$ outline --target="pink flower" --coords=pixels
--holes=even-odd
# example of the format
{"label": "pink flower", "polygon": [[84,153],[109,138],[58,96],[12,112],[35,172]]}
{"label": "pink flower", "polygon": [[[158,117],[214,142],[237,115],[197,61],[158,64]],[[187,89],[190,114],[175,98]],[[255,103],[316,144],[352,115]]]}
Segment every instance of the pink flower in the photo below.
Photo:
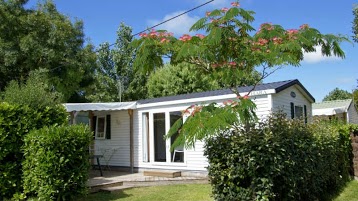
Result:
{"label": "pink flower", "polygon": [[298,33],[298,30],[296,29],[289,29],[286,31],[289,35],[296,34]]}
{"label": "pink flower", "polygon": [[276,44],[281,44],[282,42],[282,38],[278,37],[275,37],[271,40],[275,43],[274,44],[278,45]]}
{"label": "pink flower", "polygon": [[206,16],[208,16],[212,13],[208,11],[207,11],[206,14]]}
{"label": "pink flower", "polygon": [[153,31],[149,33],[149,36],[154,38],[155,37],[157,36],[157,32],[154,31],[153,33]]}
{"label": "pink flower", "polygon": [[217,23],[219,21],[217,19],[211,18],[210,21],[212,23]]}
{"label": "pink flower", "polygon": [[221,11],[226,12],[230,9],[227,8],[225,7],[221,9]]}
{"label": "pink flower", "polygon": [[300,26],[300,29],[305,29],[309,28],[309,25],[308,24],[304,24]]}
{"label": "pink flower", "polygon": [[237,2],[233,2],[230,4],[234,7],[239,7],[241,5]]}
{"label": "pink flower", "polygon": [[190,114],[190,111],[187,109],[182,112],[184,116],[185,115]]}
{"label": "pink flower", "polygon": [[186,34],[185,34],[178,39],[184,42],[191,40],[192,37],[190,35]]}
{"label": "pink flower", "polygon": [[258,45],[261,45],[262,46],[268,43],[268,40],[267,39],[259,38],[258,41]]}
{"label": "pink flower", "polygon": [[169,39],[163,38],[160,40],[160,43],[164,43],[169,42]]}
{"label": "pink flower", "polygon": [[264,23],[260,25],[259,33],[261,30],[262,29],[269,30],[273,30],[274,26],[273,28],[272,23]]}
{"label": "pink flower", "polygon": [[247,95],[243,96],[243,99],[248,99],[249,97],[250,96]]}
{"label": "pink flower", "polygon": [[231,106],[232,107],[234,107],[238,105],[238,101],[237,103],[236,101],[232,103]]}
{"label": "pink flower", "polygon": [[230,66],[236,66],[238,64],[236,62],[232,61],[228,63]]}
{"label": "pink flower", "polygon": [[298,39],[297,38],[297,36],[296,36],[298,32],[298,30],[296,29],[288,29],[290,30],[286,30],[287,35],[288,33],[288,38],[294,40]]}
{"label": "pink flower", "polygon": [[140,33],[139,36],[143,38],[147,37],[148,36],[147,33]]}
{"label": "pink flower", "polygon": [[195,35],[201,39],[205,38],[205,35],[201,34],[197,34]]}

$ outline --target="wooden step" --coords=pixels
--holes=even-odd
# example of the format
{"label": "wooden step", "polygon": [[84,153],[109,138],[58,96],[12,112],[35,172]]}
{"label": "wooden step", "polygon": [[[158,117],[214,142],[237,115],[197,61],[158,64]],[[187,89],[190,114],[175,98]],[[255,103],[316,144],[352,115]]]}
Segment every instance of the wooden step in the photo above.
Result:
{"label": "wooden step", "polygon": [[90,193],[94,193],[100,191],[100,190],[105,188],[116,187],[123,186],[123,182],[121,181],[115,181],[113,182],[101,183],[101,184],[90,186],[90,190],[89,191]]}
{"label": "wooden step", "polygon": [[117,186],[109,187],[101,188],[100,191],[110,193],[120,191],[126,189],[134,188],[134,186],[126,185],[122,186]]}
{"label": "wooden step", "polygon": [[165,171],[155,170],[152,170],[148,171],[144,171],[143,174],[145,176],[149,176],[164,177],[168,178],[181,177],[181,172],[179,171]]}

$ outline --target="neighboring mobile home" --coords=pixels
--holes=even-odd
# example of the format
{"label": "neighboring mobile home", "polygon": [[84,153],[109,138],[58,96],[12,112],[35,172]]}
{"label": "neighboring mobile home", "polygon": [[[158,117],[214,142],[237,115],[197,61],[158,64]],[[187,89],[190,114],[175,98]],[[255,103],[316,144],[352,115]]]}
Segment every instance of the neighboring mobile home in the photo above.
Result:
{"label": "neighboring mobile home", "polygon": [[356,108],[352,99],[345,99],[347,100],[342,100],[324,101],[320,103],[315,103],[312,105],[313,109],[313,116],[325,119],[342,121],[348,123],[358,124],[358,113]]}
{"label": "neighboring mobile home", "polygon": [[[65,104],[67,111],[71,113],[73,123],[78,123],[79,115],[83,117],[84,114],[89,116],[89,123],[94,131],[95,139],[95,143],[94,147],[98,154],[103,154],[105,165],[112,167],[124,167],[129,168],[133,171],[140,171],[148,169],[158,169],[190,171],[206,172],[207,160],[203,155],[203,142],[198,141],[193,149],[184,149],[180,147],[176,148],[174,152],[170,152],[170,145],[174,139],[164,140],[164,136],[172,125],[177,119],[182,117],[181,112],[193,104],[207,104],[213,102],[222,103],[227,100],[237,98],[229,89],[211,91],[195,93],[151,99],[141,100],[134,102],[110,103],[73,103]],[[315,101],[313,97],[302,85],[298,80],[287,80],[289,81],[276,82],[258,85],[254,88],[251,86],[241,87],[237,88],[242,95],[252,90],[249,97],[255,102],[257,106],[256,113],[260,119],[268,116],[271,112],[280,110],[287,114],[287,118],[303,118],[306,122],[311,120],[312,114],[312,109],[311,105]]]}

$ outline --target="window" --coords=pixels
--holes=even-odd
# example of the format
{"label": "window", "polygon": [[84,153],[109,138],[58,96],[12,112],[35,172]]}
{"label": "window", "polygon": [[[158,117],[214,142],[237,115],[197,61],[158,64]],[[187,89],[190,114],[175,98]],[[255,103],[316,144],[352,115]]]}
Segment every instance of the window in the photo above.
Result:
{"label": "window", "polygon": [[295,118],[298,119],[302,119],[303,117],[303,107],[301,106],[295,106]]}
{"label": "window", "polygon": [[300,106],[302,105],[296,105],[292,102],[290,103],[291,109],[291,119],[300,119],[304,120],[304,121],[306,124],[308,119],[307,114],[307,107],[306,105]]}
{"label": "window", "polygon": [[91,123],[91,127],[93,132],[94,139],[111,139],[111,115],[107,115],[103,116],[93,116]]}
{"label": "window", "polygon": [[104,117],[97,117],[96,128],[96,139],[105,139],[106,127],[106,117],[102,116]]}

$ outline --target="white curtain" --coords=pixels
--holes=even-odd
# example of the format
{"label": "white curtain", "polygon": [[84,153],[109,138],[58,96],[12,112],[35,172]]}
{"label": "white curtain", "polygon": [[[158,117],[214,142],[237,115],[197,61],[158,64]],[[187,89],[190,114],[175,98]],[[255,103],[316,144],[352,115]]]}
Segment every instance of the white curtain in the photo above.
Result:
{"label": "white curtain", "polygon": [[148,151],[148,113],[142,113],[142,150],[143,162],[149,162]]}

